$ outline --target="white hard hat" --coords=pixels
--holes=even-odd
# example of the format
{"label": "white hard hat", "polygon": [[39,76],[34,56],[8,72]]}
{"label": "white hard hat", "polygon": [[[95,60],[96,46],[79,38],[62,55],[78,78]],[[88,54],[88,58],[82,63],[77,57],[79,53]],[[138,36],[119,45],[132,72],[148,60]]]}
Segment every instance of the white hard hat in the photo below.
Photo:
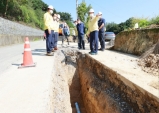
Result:
{"label": "white hard hat", "polygon": [[53,9],[53,7],[54,6],[50,5],[49,4],[48,9]]}
{"label": "white hard hat", "polygon": [[89,12],[94,12],[94,10],[92,9],[90,9]]}
{"label": "white hard hat", "polygon": [[102,15],[102,12],[97,13],[100,15]]}
{"label": "white hard hat", "polygon": [[58,13],[57,17],[60,19],[60,15]]}

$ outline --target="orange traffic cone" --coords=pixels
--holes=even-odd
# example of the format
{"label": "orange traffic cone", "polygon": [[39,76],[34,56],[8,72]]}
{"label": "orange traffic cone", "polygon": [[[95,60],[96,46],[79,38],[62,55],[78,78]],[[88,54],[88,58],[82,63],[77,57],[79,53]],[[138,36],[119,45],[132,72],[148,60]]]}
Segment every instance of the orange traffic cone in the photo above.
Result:
{"label": "orange traffic cone", "polygon": [[35,67],[36,65],[37,64],[33,63],[32,55],[29,42],[29,38],[27,36],[25,39],[24,50],[23,59],[23,63],[21,64],[22,65],[17,68],[31,67]]}

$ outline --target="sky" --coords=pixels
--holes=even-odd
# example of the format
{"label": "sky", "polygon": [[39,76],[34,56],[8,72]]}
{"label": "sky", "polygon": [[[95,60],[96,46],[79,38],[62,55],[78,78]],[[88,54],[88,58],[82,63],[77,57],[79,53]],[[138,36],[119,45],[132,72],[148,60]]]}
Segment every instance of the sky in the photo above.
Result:
{"label": "sky", "polygon": [[[87,5],[91,4],[91,5],[95,11],[95,13],[96,15],[99,11],[103,13],[103,18],[105,18],[106,22],[112,22],[119,23],[124,22],[131,17],[143,18],[147,18],[150,19],[153,17],[159,16],[159,0],[85,0],[85,1]],[[71,14],[74,21],[76,18],[76,0],[44,0],[42,1],[49,5],[53,5],[54,8],[58,11],[63,12],[67,12]],[[78,0],[78,4],[79,4],[84,0]]]}

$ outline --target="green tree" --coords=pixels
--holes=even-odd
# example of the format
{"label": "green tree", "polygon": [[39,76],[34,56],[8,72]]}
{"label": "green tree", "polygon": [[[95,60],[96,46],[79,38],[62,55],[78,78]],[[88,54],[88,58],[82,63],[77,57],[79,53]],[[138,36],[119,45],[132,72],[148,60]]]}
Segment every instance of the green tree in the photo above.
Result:
{"label": "green tree", "polygon": [[79,3],[78,9],[77,7],[78,18],[80,18],[81,21],[85,23],[84,24],[87,26],[85,27],[88,27],[88,23],[87,25],[89,18],[88,15],[88,11],[93,7],[90,5],[86,6],[88,5],[84,2],[83,1],[80,5]]}
{"label": "green tree", "polygon": [[[44,26],[43,17],[44,14],[47,9],[48,5],[41,0],[0,0],[0,16],[2,16],[10,20],[15,21],[19,21],[21,23],[25,23],[30,26],[35,27],[37,27],[43,29]],[[70,14],[66,12],[59,12],[59,13],[61,16],[62,20],[67,22],[67,24],[71,27],[73,26],[72,21],[72,19],[71,14]],[[54,13],[57,13],[56,9],[54,9]]]}
{"label": "green tree", "polygon": [[61,21],[65,21],[70,28],[74,27],[74,26],[72,22],[72,18],[71,14],[70,14],[66,12],[56,12],[56,13],[60,14],[61,20]]}
{"label": "green tree", "polygon": [[155,17],[151,19],[150,18],[149,25],[154,24],[159,25],[159,16],[157,16]]}
{"label": "green tree", "polygon": [[66,12],[58,12],[56,13],[60,14],[62,22],[63,21],[72,21],[72,19],[71,14],[70,14]]}
{"label": "green tree", "polygon": [[113,33],[118,34],[120,31],[119,25],[113,22],[109,23],[107,23],[106,26],[106,31],[109,32],[115,32]]}

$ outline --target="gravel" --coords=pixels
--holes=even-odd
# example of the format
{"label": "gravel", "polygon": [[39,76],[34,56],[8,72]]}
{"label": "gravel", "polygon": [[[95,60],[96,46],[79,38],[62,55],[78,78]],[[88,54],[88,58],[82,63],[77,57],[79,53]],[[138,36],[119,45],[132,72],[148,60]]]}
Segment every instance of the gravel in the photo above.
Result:
{"label": "gravel", "polygon": [[9,20],[4,19],[0,17],[0,34],[14,35],[29,36],[43,36],[43,33],[45,33],[41,30],[36,29],[31,27],[26,26],[15,22],[13,22]]}

